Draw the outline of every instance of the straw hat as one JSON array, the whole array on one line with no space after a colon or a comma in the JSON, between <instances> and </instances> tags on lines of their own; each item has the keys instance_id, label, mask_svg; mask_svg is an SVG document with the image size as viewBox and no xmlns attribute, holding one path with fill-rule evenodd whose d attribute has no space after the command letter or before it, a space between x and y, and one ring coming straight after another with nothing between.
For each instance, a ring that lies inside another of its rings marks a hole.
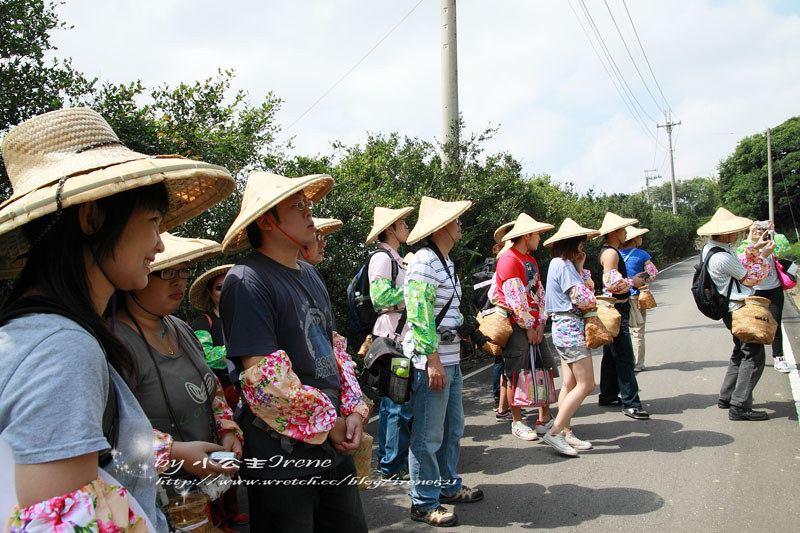
<instances>
[{"instance_id":1,"label":"straw hat","mask_svg":"<svg viewBox=\"0 0 800 533\"><path fill-rule=\"evenodd\" d=\"M525 213L520 213L513 226L503 237L503 241L510 241L514 238L533 233L540 233L554 229L554 225L537 221Z\"/></svg>"},{"instance_id":2,"label":"straw hat","mask_svg":"<svg viewBox=\"0 0 800 533\"><path fill-rule=\"evenodd\" d=\"M215 267L205 272L196 279L191 286L188 295L191 305L197 309L203 311L211 311L214 307L207 289L208 284L216 278L227 273L235 264L226 264Z\"/></svg>"},{"instance_id":3,"label":"straw hat","mask_svg":"<svg viewBox=\"0 0 800 533\"><path fill-rule=\"evenodd\" d=\"M169 202L160 229L166 231L205 211L229 195L236 185L226 168L177 156L149 156L124 147L108 123L95 111L85 108L69 108L50 112L32 118L11 129L2 142L2 155L14 193L0 204L0 274L16 274L24 264L23 259L12 264L15 258L27 252L30 245L21 228L26 223L57 211L59 199L62 208L107 197L131 189L163 182L167 190Z\"/></svg>"},{"instance_id":4,"label":"straw hat","mask_svg":"<svg viewBox=\"0 0 800 533\"><path fill-rule=\"evenodd\" d=\"M581 236L585 236L589 239L593 239L601 234L596 230L582 227L570 218L566 218L562 223L557 232L543 243L545 246L549 246L559 241Z\"/></svg>"},{"instance_id":5,"label":"straw hat","mask_svg":"<svg viewBox=\"0 0 800 533\"><path fill-rule=\"evenodd\" d=\"M511 221L504 224L498 227L495 231L493 237L497 245L503 243L503 237L515 223L515 221Z\"/></svg>"},{"instance_id":6,"label":"straw hat","mask_svg":"<svg viewBox=\"0 0 800 533\"><path fill-rule=\"evenodd\" d=\"M154 260L150 266L151 272L170 268L174 266L185 262L191 265L221 253L221 245L213 240L194 238L185 238L176 236L169 233L162 233L161 238L164 244L165 250L155 256Z\"/></svg>"},{"instance_id":7,"label":"straw hat","mask_svg":"<svg viewBox=\"0 0 800 533\"><path fill-rule=\"evenodd\" d=\"M638 219L632 218L625 218L611 212L606 212L601 226L599 230L599 236L602 236L622 228L639 223Z\"/></svg>"},{"instance_id":8,"label":"straw hat","mask_svg":"<svg viewBox=\"0 0 800 533\"><path fill-rule=\"evenodd\" d=\"M317 174L294 178L290 178L262 171L254 171L249 174L242 200L240 211L224 238L222 244L224 254L229 254L245 250L251 246L246 233L246 226L290 196L299 192L303 192L307 199L316 203L322 200L330 191L334 184L333 178L326 174Z\"/></svg>"},{"instance_id":9,"label":"straw hat","mask_svg":"<svg viewBox=\"0 0 800 533\"><path fill-rule=\"evenodd\" d=\"M510 240L508 240L504 242L503 246L500 250L495 257L496 259L500 257L500 255L501 255L508 250L513 246L513 242Z\"/></svg>"},{"instance_id":10,"label":"straw hat","mask_svg":"<svg viewBox=\"0 0 800 533\"><path fill-rule=\"evenodd\" d=\"M343 226L343 222L341 220L333 218L318 218L312 217L316 230L320 232L321 236L325 236L339 229Z\"/></svg>"},{"instance_id":11,"label":"straw hat","mask_svg":"<svg viewBox=\"0 0 800 533\"><path fill-rule=\"evenodd\" d=\"M430 235L456 219L467 210L473 203L468 200L449 202L440 200L427 196L423 196L420 203L419 216L417 223L411 231L407 240L407 244L411 245Z\"/></svg>"},{"instance_id":12,"label":"straw hat","mask_svg":"<svg viewBox=\"0 0 800 533\"><path fill-rule=\"evenodd\" d=\"M406 207L397 209L393 209L381 207L375 207L373 217L374 222L371 230L366 239L366 244L369 244L377 238L377 236L395 222L406 217L413 211L414 207Z\"/></svg>"},{"instance_id":13,"label":"straw hat","mask_svg":"<svg viewBox=\"0 0 800 533\"><path fill-rule=\"evenodd\" d=\"M649 232L650 230L646 228L637 228L630 226L626 227L626 235L625 240L626 242L645 234Z\"/></svg>"},{"instance_id":14,"label":"straw hat","mask_svg":"<svg viewBox=\"0 0 800 533\"><path fill-rule=\"evenodd\" d=\"M708 222L702 226L697 230L697 234L701 236L706 236L721 235L733 233L737 233L750 227L753 222L750 218L739 217L722 207L720 207Z\"/></svg>"}]
</instances>

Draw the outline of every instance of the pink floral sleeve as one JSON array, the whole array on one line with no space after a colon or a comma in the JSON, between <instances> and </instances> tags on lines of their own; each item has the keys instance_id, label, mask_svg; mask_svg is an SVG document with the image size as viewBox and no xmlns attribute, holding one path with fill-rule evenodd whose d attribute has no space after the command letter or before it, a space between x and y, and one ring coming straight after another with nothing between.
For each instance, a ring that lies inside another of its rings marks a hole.
<instances>
[{"instance_id":1,"label":"pink floral sleeve","mask_svg":"<svg viewBox=\"0 0 800 533\"><path fill-rule=\"evenodd\" d=\"M503 283L502 290L505 296L506 304L513 313L515 322L521 327L528 329L535 327L537 322L537 318L528 303L527 291L519 278L510 278Z\"/></svg>"},{"instance_id":2,"label":"pink floral sleeve","mask_svg":"<svg viewBox=\"0 0 800 533\"><path fill-rule=\"evenodd\" d=\"M242 391L253 413L279 433L310 444L322 444L337 420L336 410L326 395L316 388L302 384L292 369L291 361L285 351L279 350L261 359L259 363L247 369L241 376Z\"/></svg>"},{"instance_id":3,"label":"pink floral sleeve","mask_svg":"<svg viewBox=\"0 0 800 533\"><path fill-rule=\"evenodd\" d=\"M747 270L747 275L739 281L748 286L758 284L767 278L770 268L768 261L761 256L750 244L744 253L739 255L739 259L742 264ZM748 253L748 249L752 249L752 252Z\"/></svg>"},{"instance_id":4,"label":"pink floral sleeve","mask_svg":"<svg viewBox=\"0 0 800 533\"><path fill-rule=\"evenodd\" d=\"M541 282L542 281L537 280L537 287L536 294L533 298L535 306L536 305L539 312L536 327L546 322L548 318L548 314L544 311L545 293L544 287Z\"/></svg>"},{"instance_id":5,"label":"pink floral sleeve","mask_svg":"<svg viewBox=\"0 0 800 533\"><path fill-rule=\"evenodd\" d=\"M648 261L644 266L645 270L649 275L650 276L649 280L651 281L655 279L659 272L655 265L652 261Z\"/></svg>"},{"instance_id":6,"label":"pink floral sleeve","mask_svg":"<svg viewBox=\"0 0 800 533\"><path fill-rule=\"evenodd\" d=\"M603 283L606 289L613 294L617 294L629 291L633 284L632 280L629 278L623 278L617 269L613 269L603 274Z\"/></svg>"},{"instance_id":7,"label":"pink floral sleeve","mask_svg":"<svg viewBox=\"0 0 800 533\"><path fill-rule=\"evenodd\" d=\"M581 276L584 281L585 285L594 293L595 286L594 282L591 276L591 271L587 269L582 269Z\"/></svg>"},{"instance_id":8,"label":"pink floral sleeve","mask_svg":"<svg viewBox=\"0 0 800 533\"><path fill-rule=\"evenodd\" d=\"M243 432L237 423L233 419L233 412L226 401L222 387L219 379L215 377L216 385L216 390L212 405L212 409L215 420L218 436L221 438L225 433L232 432L237 437L239 441L243 443Z\"/></svg>"},{"instance_id":9,"label":"pink floral sleeve","mask_svg":"<svg viewBox=\"0 0 800 533\"><path fill-rule=\"evenodd\" d=\"M355 376L354 369L354 365L351 356L346 352L347 340L334 331L333 339L334 352L339 370L341 387L340 408L341 416L346 417L353 413L357 413L366 421L369 415L369 409L362 399L362 392Z\"/></svg>"},{"instance_id":10,"label":"pink floral sleeve","mask_svg":"<svg viewBox=\"0 0 800 533\"><path fill-rule=\"evenodd\" d=\"M40 502L23 509L15 506L6 525L6 530L13 533L55 531L60 533L77 532L90 532L94 533L121 532L146 533L148 529L144 518L136 515L131 508L127 490L119 486L107 484L103 479L99 478L71 493Z\"/></svg>"},{"instance_id":11,"label":"pink floral sleeve","mask_svg":"<svg viewBox=\"0 0 800 533\"><path fill-rule=\"evenodd\" d=\"M173 442L173 437L166 433L153 429L155 464L157 472L160 474L170 467L170 462L171 450Z\"/></svg>"},{"instance_id":12,"label":"pink floral sleeve","mask_svg":"<svg viewBox=\"0 0 800 533\"><path fill-rule=\"evenodd\" d=\"M569 294L570 301L580 310L585 310L590 309L596 306L596 299L593 290L585 285L578 284L571 288Z\"/></svg>"}]
</instances>

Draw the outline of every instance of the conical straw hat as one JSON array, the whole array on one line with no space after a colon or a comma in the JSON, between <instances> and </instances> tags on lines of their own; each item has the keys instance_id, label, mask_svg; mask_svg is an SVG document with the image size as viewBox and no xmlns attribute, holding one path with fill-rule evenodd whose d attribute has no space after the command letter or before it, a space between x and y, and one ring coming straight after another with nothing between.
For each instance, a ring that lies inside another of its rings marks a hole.
<instances>
[{"instance_id":1,"label":"conical straw hat","mask_svg":"<svg viewBox=\"0 0 800 533\"><path fill-rule=\"evenodd\" d=\"M601 237L602 236L622 228L639 223L638 219L632 218L625 218L611 212L606 212L601 226L598 231Z\"/></svg>"},{"instance_id":2,"label":"conical straw hat","mask_svg":"<svg viewBox=\"0 0 800 533\"><path fill-rule=\"evenodd\" d=\"M630 241L630 240L645 234L649 232L650 230L646 228L636 228L632 226L628 226L626 229L626 233L625 242Z\"/></svg>"},{"instance_id":3,"label":"conical straw hat","mask_svg":"<svg viewBox=\"0 0 800 533\"><path fill-rule=\"evenodd\" d=\"M290 178L271 173L259 171L254 171L249 174L242 200L240 211L224 238L222 244L224 253L229 254L245 250L251 246L246 233L246 227L252 222L287 198L296 193L303 192L307 199L316 203L322 200L330 191L334 184L333 178L326 174L317 174L294 178Z\"/></svg>"},{"instance_id":4,"label":"conical straw hat","mask_svg":"<svg viewBox=\"0 0 800 533\"><path fill-rule=\"evenodd\" d=\"M2 154L13 192L11 196L0 204L0 274L15 275L24 266L24 260L13 261L27 251L30 245L21 228L26 223L57 211L57 196L62 208L103 198L139 187L164 182L168 195L168 207L159 229L166 231L202 213L229 195L235 187L234 180L223 167L177 156L149 156L126 148L106 121L96 111L85 108L69 108L50 112L31 118L12 129L3 139Z\"/></svg>"},{"instance_id":5,"label":"conical straw hat","mask_svg":"<svg viewBox=\"0 0 800 533\"><path fill-rule=\"evenodd\" d=\"M571 218L566 218L562 223L557 232L543 243L546 246L550 246L556 242L580 236L586 236L588 240L599 236L599 232L593 229L585 228L581 226Z\"/></svg>"},{"instance_id":6,"label":"conical straw hat","mask_svg":"<svg viewBox=\"0 0 800 533\"><path fill-rule=\"evenodd\" d=\"M169 233L162 233L161 238L164 244L165 250L155 256L154 260L150 267L153 272L160 270L167 269L185 262L191 265L219 254L221 253L221 245L213 240L194 238L185 238L176 236Z\"/></svg>"},{"instance_id":7,"label":"conical straw hat","mask_svg":"<svg viewBox=\"0 0 800 533\"><path fill-rule=\"evenodd\" d=\"M506 234L515 223L515 221L511 221L504 224L498 227L495 231L493 237L497 245L498 244L502 244L504 235Z\"/></svg>"},{"instance_id":8,"label":"conical straw hat","mask_svg":"<svg viewBox=\"0 0 800 533\"><path fill-rule=\"evenodd\" d=\"M207 290L208 284L216 278L227 273L235 264L226 264L215 267L205 272L194 281L189 290L189 300L192 306L201 311L211 311L213 308L213 303Z\"/></svg>"},{"instance_id":9,"label":"conical straw hat","mask_svg":"<svg viewBox=\"0 0 800 533\"><path fill-rule=\"evenodd\" d=\"M378 235L398 220L406 218L413 210L413 207L405 207L397 209L393 209L375 206L374 210L373 219L373 225L366 239L366 244L369 244L376 239Z\"/></svg>"},{"instance_id":10,"label":"conical straw hat","mask_svg":"<svg viewBox=\"0 0 800 533\"><path fill-rule=\"evenodd\" d=\"M752 225L753 221L748 218L737 216L721 206L708 222L697 229L697 235L706 236L721 235L733 233L737 233L746 229Z\"/></svg>"},{"instance_id":11,"label":"conical straw hat","mask_svg":"<svg viewBox=\"0 0 800 533\"><path fill-rule=\"evenodd\" d=\"M423 196L421 200L418 220L408 237L407 244L411 245L430 235L455 220L471 206L472 202L468 200L449 202L426 196Z\"/></svg>"},{"instance_id":12,"label":"conical straw hat","mask_svg":"<svg viewBox=\"0 0 800 533\"><path fill-rule=\"evenodd\" d=\"M339 229L343 226L343 222L341 220L334 218L318 218L312 217L316 230L319 231L322 236L325 236Z\"/></svg>"},{"instance_id":13,"label":"conical straw hat","mask_svg":"<svg viewBox=\"0 0 800 533\"><path fill-rule=\"evenodd\" d=\"M525 213L520 213L513 227L507 232L503 238L506 241L510 241L514 238L533 233L540 233L554 229L554 225L536 221L535 219Z\"/></svg>"}]
</instances>

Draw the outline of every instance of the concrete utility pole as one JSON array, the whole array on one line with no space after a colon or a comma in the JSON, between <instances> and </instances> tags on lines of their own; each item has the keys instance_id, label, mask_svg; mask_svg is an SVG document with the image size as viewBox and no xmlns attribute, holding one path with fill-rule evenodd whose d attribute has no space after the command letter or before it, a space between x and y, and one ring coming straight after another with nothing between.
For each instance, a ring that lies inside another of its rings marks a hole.
<instances>
[{"instance_id":1,"label":"concrete utility pole","mask_svg":"<svg viewBox=\"0 0 800 533\"><path fill-rule=\"evenodd\" d=\"M675 181L674 164L672 140L672 127L682 124L679 122L674 124L671 120L671 113L669 116L665 115L666 120L666 124L662 125L657 125L657 127L665 127L667 131L669 143L670 163L671 174L672 194L673 215L677 216L676 184Z\"/></svg>"},{"instance_id":2,"label":"concrete utility pole","mask_svg":"<svg viewBox=\"0 0 800 533\"><path fill-rule=\"evenodd\" d=\"M662 176L658 175L654 176L649 175L650 172L655 172L659 169L644 169L646 185L646 200L649 205L651 202L649 192L649 185L650 181L655 181L653 180L661 179Z\"/></svg>"},{"instance_id":3,"label":"concrete utility pole","mask_svg":"<svg viewBox=\"0 0 800 533\"><path fill-rule=\"evenodd\" d=\"M442 47L441 56L442 78L442 121L443 133L442 137L444 144L453 141L458 142L458 130L453 131L454 122L458 120L459 115L458 106L457 44L456 23L456 0L442 0ZM443 164L447 164L447 154L443 152Z\"/></svg>"},{"instance_id":4,"label":"concrete utility pole","mask_svg":"<svg viewBox=\"0 0 800 533\"><path fill-rule=\"evenodd\" d=\"M773 190L773 175L772 166L771 143L771 131L768 127L767 132L768 172L768 182L769 220L774 223L774 213Z\"/></svg>"}]
</instances>

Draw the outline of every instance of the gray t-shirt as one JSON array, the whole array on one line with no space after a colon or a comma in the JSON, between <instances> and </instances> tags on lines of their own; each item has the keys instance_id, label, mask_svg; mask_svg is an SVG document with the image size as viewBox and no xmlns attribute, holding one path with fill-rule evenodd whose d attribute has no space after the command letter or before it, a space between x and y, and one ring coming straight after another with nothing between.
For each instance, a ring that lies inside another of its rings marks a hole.
<instances>
[{"instance_id":1,"label":"gray t-shirt","mask_svg":"<svg viewBox=\"0 0 800 533\"><path fill-rule=\"evenodd\" d=\"M102 419L108 394L109 374L117 395L119 435L116 458L104 468L134 496L158 531L167 531L163 515L156 508L156 479L151 426L136 400L117 372L107 364L103 351L95 338L73 321L60 315L36 314L13 319L0 328L0 352L3 356L3 363L0 367L0 434L11 448L14 461L20 464L35 464L65 459L108 449L110 445L103 436Z\"/></svg>"},{"instance_id":2,"label":"gray t-shirt","mask_svg":"<svg viewBox=\"0 0 800 533\"><path fill-rule=\"evenodd\" d=\"M574 286L584 284L583 279L576 269L572 261L566 261L559 257L552 259L548 267L547 280L545 298L545 313L568 312L572 310L574 306L569 297L569 292Z\"/></svg>"}]
</instances>

